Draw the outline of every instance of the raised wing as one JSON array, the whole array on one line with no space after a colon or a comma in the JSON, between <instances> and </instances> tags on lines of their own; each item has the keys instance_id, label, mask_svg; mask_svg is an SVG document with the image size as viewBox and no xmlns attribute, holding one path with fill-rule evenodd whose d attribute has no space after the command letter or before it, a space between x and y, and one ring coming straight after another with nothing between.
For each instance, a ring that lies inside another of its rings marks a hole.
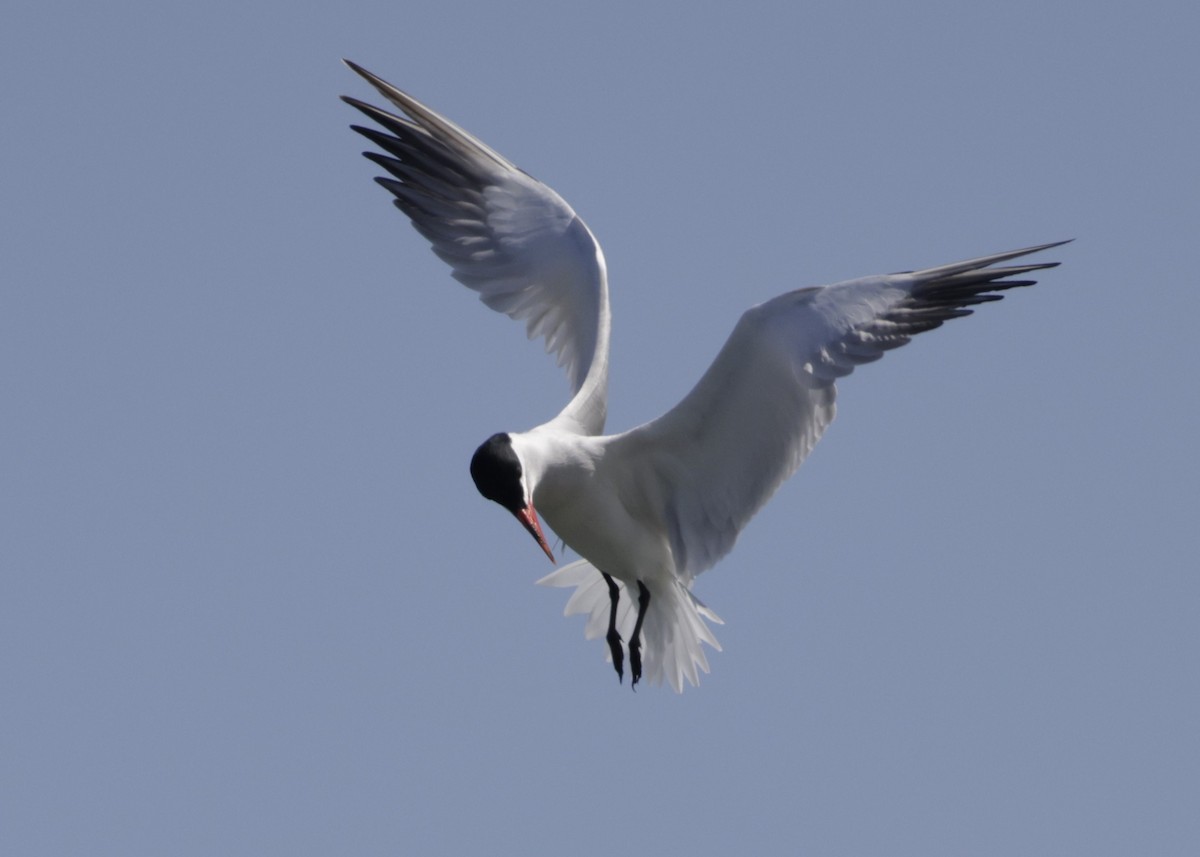
<instances>
[{"instance_id":1,"label":"raised wing","mask_svg":"<svg viewBox=\"0 0 1200 857\"><path fill-rule=\"evenodd\" d=\"M375 179L395 196L394 203L430 242L435 253L451 266L455 278L476 291L487 306L525 323L529 338L541 337L569 377L574 397L557 419L567 428L585 434L601 433L606 415L609 313L605 262L600 247L585 224L555 191L523 172L479 140L393 86L351 62L344 61L405 114L401 117L346 96L342 98L384 128L351 127L388 153L363 153L391 175Z\"/></svg>"},{"instance_id":2,"label":"raised wing","mask_svg":"<svg viewBox=\"0 0 1200 857\"><path fill-rule=\"evenodd\" d=\"M646 515L657 509L669 535L678 572L688 581L730 551L741 529L802 462L835 416L835 380L948 320L970 314L973 305L1002 299L1001 290L1034 284L1033 279L1010 279L1058 264L1052 263L996 268L989 266L1059 245L1049 244L919 271L866 278L787 293L748 310L701 381L676 407L656 420L613 439L624 503Z\"/></svg>"}]
</instances>

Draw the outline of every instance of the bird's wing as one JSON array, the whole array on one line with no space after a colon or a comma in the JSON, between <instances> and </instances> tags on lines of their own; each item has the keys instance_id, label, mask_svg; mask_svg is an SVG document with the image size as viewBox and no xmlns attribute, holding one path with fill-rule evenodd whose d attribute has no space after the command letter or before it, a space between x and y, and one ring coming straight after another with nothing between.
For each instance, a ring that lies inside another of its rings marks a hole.
<instances>
[{"instance_id":1,"label":"bird's wing","mask_svg":"<svg viewBox=\"0 0 1200 857\"><path fill-rule=\"evenodd\" d=\"M414 227L431 242L434 252L452 268L454 278L476 291L487 306L525 323L529 338L542 337L568 375L574 397L560 417L571 429L592 435L601 432L605 418L609 316L605 263L601 249L585 224L556 192L519 169L476 138L405 93L353 63L345 62L405 114L397 116L347 96L342 99L376 122L382 129L351 126L385 152L365 152L365 156L391 174L375 180L394 195L394 204L410 218Z\"/></svg>"},{"instance_id":2,"label":"bird's wing","mask_svg":"<svg viewBox=\"0 0 1200 857\"><path fill-rule=\"evenodd\" d=\"M668 534L678 572L688 581L731 550L740 530L801 463L835 416L835 380L948 320L970 314L973 305L1001 299L1000 291L1035 282L1021 276L1058 263L1002 267L990 266L1057 245L1048 244L919 271L865 278L787 293L746 311L704 377L678 405L656 420L611 439L611 451L622 501L635 513L658 521Z\"/></svg>"}]
</instances>

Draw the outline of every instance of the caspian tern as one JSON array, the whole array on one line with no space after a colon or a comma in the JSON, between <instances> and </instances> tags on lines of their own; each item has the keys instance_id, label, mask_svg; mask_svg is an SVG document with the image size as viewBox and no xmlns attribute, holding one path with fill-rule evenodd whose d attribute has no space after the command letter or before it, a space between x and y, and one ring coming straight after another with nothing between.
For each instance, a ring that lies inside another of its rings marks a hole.
<instances>
[{"instance_id":1,"label":"caspian tern","mask_svg":"<svg viewBox=\"0 0 1200 857\"><path fill-rule=\"evenodd\" d=\"M404 114L397 116L350 97L342 98L383 128L351 127L384 151L363 153L390 175L376 179L461 283L476 291L487 306L525 324L530 339L540 335L566 372L574 395L552 420L526 431L493 434L474 454L469 470L480 493L512 513L554 563L539 517L581 558L538 581L550 586L575 587L564 612L586 614L588 639L605 634L611 663L622 680L626 641L632 684L669 682L677 692L709 669L702 643L721 650L705 620L720 624L721 620L691 593L692 581L731 550L742 528L803 461L835 416L835 380L948 320L971 314L971 306L1001 299L1000 291L1035 283L1018 277L1059 263L992 266L1065 243L1046 244L911 272L874 276L789 292L746 310L707 372L679 404L655 420L620 434L605 435L610 318L605 259L591 231L560 196L452 122L354 63L345 62Z\"/></svg>"}]
</instances>

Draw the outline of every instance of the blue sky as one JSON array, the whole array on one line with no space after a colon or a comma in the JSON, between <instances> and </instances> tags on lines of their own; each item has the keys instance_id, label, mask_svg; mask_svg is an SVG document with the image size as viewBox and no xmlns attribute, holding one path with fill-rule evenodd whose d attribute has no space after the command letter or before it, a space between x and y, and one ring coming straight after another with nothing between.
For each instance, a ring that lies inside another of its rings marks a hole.
<instances>
[{"instance_id":1,"label":"blue sky","mask_svg":"<svg viewBox=\"0 0 1200 857\"><path fill-rule=\"evenodd\" d=\"M0 260L0 505L0 852L13 855L611 853L1193 855L1200 846L1200 707L1195 442L1200 426L1192 329L1199 308L1193 258L1200 220L1197 10L1192 3L783 3L705 11L693 4L347 3L302 12L292 4L12 4L0 40ZM561 618L565 594L531 585L550 566L510 517L477 496L466 471L471 451L493 431L533 426L562 406L567 384L541 350L454 282L376 186L338 94L372 95L338 60L350 57L433 105L559 191L587 221L607 251L615 317L609 428L624 429L661 413L699 378L743 309L784 290L1074 237L1040 285L926 336L843 382L838 420L804 466L695 589L726 621L711 675L684 694L619 686L577 618Z\"/></svg>"}]
</instances>

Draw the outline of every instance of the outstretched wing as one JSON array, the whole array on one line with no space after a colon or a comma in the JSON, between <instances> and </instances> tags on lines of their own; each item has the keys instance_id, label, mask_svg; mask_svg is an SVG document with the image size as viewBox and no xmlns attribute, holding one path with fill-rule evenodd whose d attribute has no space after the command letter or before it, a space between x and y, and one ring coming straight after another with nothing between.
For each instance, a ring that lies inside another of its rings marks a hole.
<instances>
[{"instance_id":1,"label":"outstretched wing","mask_svg":"<svg viewBox=\"0 0 1200 857\"><path fill-rule=\"evenodd\" d=\"M669 537L678 571L688 581L731 550L740 530L802 462L835 416L835 380L948 320L972 313L971 306L1001 299L1001 291L1035 282L1020 276L1058 263L1002 267L989 266L1055 246L1048 244L919 271L866 278L787 293L748 310L701 381L675 408L653 421L613 439L624 503L646 515L657 509Z\"/></svg>"},{"instance_id":2,"label":"outstretched wing","mask_svg":"<svg viewBox=\"0 0 1200 857\"><path fill-rule=\"evenodd\" d=\"M561 416L577 431L594 435L602 431L606 408L609 314L605 263L601 249L584 223L555 191L525 173L482 142L400 90L353 63L345 62L405 114L397 116L347 96L342 99L376 122L382 129L351 126L385 152L364 152L365 156L391 174L375 180L394 195L394 204L410 218L414 227L431 242L434 252L451 266L454 278L478 292L486 306L525 322L529 338L541 337L568 375L574 397Z\"/></svg>"}]
</instances>

